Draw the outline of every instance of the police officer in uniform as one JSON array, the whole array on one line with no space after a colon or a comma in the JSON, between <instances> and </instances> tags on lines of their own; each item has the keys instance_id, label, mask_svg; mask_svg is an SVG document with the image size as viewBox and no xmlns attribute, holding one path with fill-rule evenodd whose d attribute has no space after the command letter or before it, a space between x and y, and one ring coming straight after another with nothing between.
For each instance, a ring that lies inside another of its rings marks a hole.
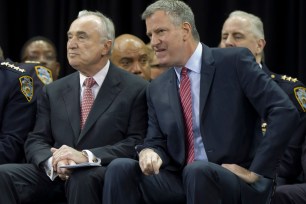
<instances>
[{"instance_id":1,"label":"police officer in uniform","mask_svg":"<svg viewBox=\"0 0 306 204\"><path fill-rule=\"evenodd\" d=\"M33 87L33 78L29 76L24 67L18 65L18 64L7 61L0 60L0 85L1 89L0 94L0 164L21 162L24 161L24 154L23 145L29 131L31 131L34 125L36 110L36 100Z\"/></svg>"},{"instance_id":2,"label":"police officer in uniform","mask_svg":"<svg viewBox=\"0 0 306 204\"><path fill-rule=\"evenodd\" d=\"M37 95L39 95L42 87L45 85L49 84L54 81L53 80L52 75L52 71L48 68L44 66L42 66L40 62L32 61L25 61L27 62L19 63L17 64L22 67L24 68L29 75L33 78L34 88L34 93ZM7 62L14 63L10 59L6 59Z\"/></svg>"},{"instance_id":3,"label":"police officer in uniform","mask_svg":"<svg viewBox=\"0 0 306 204\"><path fill-rule=\"evenodd\" d=\"M44 85L51 84L49 83L53 82L53 75L52 70L42 65L44 63L42 63L38 61L24 61L26 62L18 63L18 66L21 66L33 79L34 86L34 90L35 94L39 93L41 89ZM0 46L0 60L4 60L5 58L3 52L3 51ZM17 64L11 60L8 58L7 57L6 61L12 64L16 64L15 65Z\"/></svg>"}]
</instances>

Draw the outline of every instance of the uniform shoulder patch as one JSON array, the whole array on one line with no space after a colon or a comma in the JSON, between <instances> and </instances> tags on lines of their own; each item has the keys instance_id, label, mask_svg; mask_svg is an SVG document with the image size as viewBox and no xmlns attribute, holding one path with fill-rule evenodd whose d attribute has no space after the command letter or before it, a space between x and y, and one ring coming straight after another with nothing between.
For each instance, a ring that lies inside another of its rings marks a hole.
<instances>
[{"instance_id":1,"label":"uniform shoulder patch","mask_svg":"<svg viewBox=\"0 0 306 204\"><path fill-rule=\"evenodd\" d=\"M294 89L294 93L296 98L304 112L306 112L306 88L304 87L295 87Z\"/></svg>"},{"instance_id":2,"label":"uniform shoulder patch","mask_svg":"<svg viewBox=\"0 0 306 204\"><path fill-rule=\"evenodd\" d=\"M20 88L21 86L21 91L28 101L29 103L32 100L34 91L33 85L33 81L32 77L28 76L21 76L20 78L19 76L20 86L21 84Z\"/></svg>"},{"instance_id":3,"label":"uniform shoulder patch","mask_svg":"<svg viewBox=\"0 0 306 204\"><path fill-rule=\"evenodd\" d=\"M53 83L52 73L53 72L49 69L43 66L39 65L34 67L36 68L35 69L37 77L42 81L42 83L46 85L51 83L52 81Z\"/></svg>"},{"instance_id":4,"label":"uniform shoulder patch","mask_svg":"<svg viewBox=\"0 0 306 204\"><path fill-rule=\"evenodd\" d=\"M22 73L26 72L26 70L22 68L21 68L18 66L17 66L10 62L4 61L6 62L1 62L1 65L6 68L9 69Z\"/></svg>"}]
</instances>

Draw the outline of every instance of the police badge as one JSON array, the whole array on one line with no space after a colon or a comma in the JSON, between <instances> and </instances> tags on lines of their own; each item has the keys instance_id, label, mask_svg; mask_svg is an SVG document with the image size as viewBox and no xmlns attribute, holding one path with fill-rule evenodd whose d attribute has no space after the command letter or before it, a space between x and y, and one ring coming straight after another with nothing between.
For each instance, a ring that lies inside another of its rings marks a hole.
<instances>
[{"instance_id":1,"label":"police badge","mask_svg":"<svg viewBox=\"0 0 306 204\"><path fill-rule=\"evenodd\" d=\"M306 88L304 87L298 87L294 88L294 90L295 96L297 100L301 106L304 112L306 112Z\"/></svg>"},{"instance_id":2,"label":"police badge","mask_svg":"<svg viewBox=\"0 0 306 204\"><path fill-rule=\"evenodd\" d=\"M29 103L32 99L33 95L33 79L29 76L21 76L19 79L21 87L21 91L28 101Z\"/></svg>"},{"instance_id":3,"label":"police badge","mask_svg":"<svg viewBox=\"0 0 306 204\"><path fill-rule=\"evenodd\" d=\"M49 69L43 66L39 65L34 67L36 68L35 69L37 77L46 85L51 83L52 81L53 83L52 73L53 72Z\"/></svg>"}]
</instances>

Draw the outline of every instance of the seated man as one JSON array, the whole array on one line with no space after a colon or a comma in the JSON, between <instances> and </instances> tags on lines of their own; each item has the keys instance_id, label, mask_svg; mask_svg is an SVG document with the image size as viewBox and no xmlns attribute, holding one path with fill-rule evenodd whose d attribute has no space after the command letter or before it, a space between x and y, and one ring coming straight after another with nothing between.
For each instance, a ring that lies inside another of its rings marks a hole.
<instances>
[{"instance_id":1,"label":"seated man","mask_svg":"<svg viewBox=\"0 0 306 204\"><path fill-rule=\"evenodd\" d=\"M111 60L111 62L115 64L115 65L128 71L141 77L146 80L150 80L150 70L148 62L149 58L146 46L144 42L136 36L128 34L124 34L117 37L114 42L114 47L112 51Z\"/></svg>"},{"instance_id":2,"label":"seated man","mask_svg":"<svg viewBox=\"0 0 306 204\"><path fill-rule=\"evenodd\" d=\"M38 100L38 110L34 130L29 134L25 144L25 150L28 164L12 164L0 165L0 203L27 203L31 202L44 203L48 200L66 197L69 203L77 204L92 203L102 203L102 195L104 180L104 174L107 166L113 159L122 157L135 158L135 145L141 143L147 129L147 106L145 92L148 82L128 72L113 65L109 60L115 33L113 22L101 13L83 10L79 13L78 18L73 21L67 33L68 37L67 46L67 57L70 65L77 71L46 86L42 90L42 95ZM83 164L89 163L95 167L79 167L75 164Z\"/></svg>"},{"instance_id":3,"label":"seated man","mask_svg":"<svg viewBox=\"0 0 306 204\"><path fill-rule=\"evenodd\" d=\"M271 196L276 172L276 168L290 138L290 134L295 128L299 120L298 112L288 97L276 83L260 69L251 52L245 48L210 48L201 42L195 25L194 16L191 8L182 1L172 0L159 0L149 5L142 15L146 25L146 32L161 64L172 68L153 81L147 87L148 113L149 118L147 134L143 144L136 147L139 154L139 161L126 158L115 159L108 167L105 176L103 198L103 204L123 204L128 203L141 204L145 201L161 204L165 203L210 204L220 203L227 204L263 204L268 202ZM269 121L268 129L264 137L257 135L259 117Z\"/></svg>"},{"instance_id":4,"label":"seated man","mask_svg":"<svg viewBox=\"0 0 306 204\"><path fill-rule=\"evenodd\" d=\"M297 128L290 134L291 138L279 167L277 180L278 185L289 184L296 181L302 171L301 158L302 146L306 133L306 89L303 83L294 78L285 75L281 75L271 72L263 61L263 50L266 43L264 36L263 22L256 16L242 11L234 11L229 16L224 23L222 30L222 34L220 47L245 47L249 48L262 68L288 95L299 111L301 119ZM294 187L289 186L285 187L277 187L274 198L278 201L274 204L287 203L285 198L287 193L288 199L291 196L294 201L295 197L291 195L289 188L293 191L298 192ZM269 124L267 124L267 127L264 127L264 133ZM281 202L279 196L281 196L283 201ZM298 195L295 199L300 199ZM306 195L304 190L304 199Z\"/></svg>"},{"instance_id":5,"label":"seated man","mask_svg":"<svg viewBox=\"0 0 306 204\"><path fill-rule=\"evenodd\" d=\"M36 113L36 97L34 94L32 77L28 75L23 64L11 63L13 62L0 60L0 85L1 89L0 94L0 164L22 162L24 161L24 143L28 134L33 129Z\"/></svg>"}]
</instances>

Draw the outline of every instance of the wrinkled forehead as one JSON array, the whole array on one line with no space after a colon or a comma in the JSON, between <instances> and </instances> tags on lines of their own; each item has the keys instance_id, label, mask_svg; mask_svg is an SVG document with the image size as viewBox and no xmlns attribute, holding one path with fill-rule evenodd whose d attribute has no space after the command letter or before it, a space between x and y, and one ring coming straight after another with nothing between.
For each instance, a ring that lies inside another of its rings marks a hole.
<instances>
[{"instance_id":1,"label":"wrinkled forehead","mask_svg":"<svg viewBox=\"0 0 306 204\"><path fill-rule=\"evenodd\" d=\"M68 33L83 31L86 32L90 32L90 30L95 29L93 30L98 30L98 28L101 28L101 23L100 19L96 16L90 15L86 16L83 16L73 21L69 29Z\"/></svg>"}]
</instances>

